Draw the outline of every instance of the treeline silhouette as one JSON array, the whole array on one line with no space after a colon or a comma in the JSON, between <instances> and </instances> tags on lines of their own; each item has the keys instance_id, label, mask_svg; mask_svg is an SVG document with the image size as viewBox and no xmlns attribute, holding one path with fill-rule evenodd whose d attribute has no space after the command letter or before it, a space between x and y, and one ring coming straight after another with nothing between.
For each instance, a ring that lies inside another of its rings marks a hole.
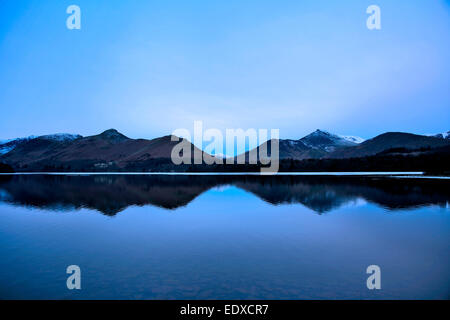
<instances>
[{"instance_id":1,"label":"treeline silhouette","mask_svg":"<svg viewBox=\"0 0 450 320\"><path fill-rule=\"evenodd\" d=\"M432 174L450 174L450 148L447 147L435 150L421 150L393 149L384 151L376 155L356 158L338 159L307 159L303 160L287 159L280 160L279 167L279 172L339 172L376 171L421 171ZM233 165L195 165L189 167L187 171L199 172L203 171L232 172L253 172L260 171L262 165L240 164Z\"/></svg>"},{"instance_id":2,"label":"treeline silhouette","mask_svg":"<svg viewBox=\"0 0 450 320\"><path fill-rule=\"evenodd\" d=\"M14 172L13 168L7 164L1 163L0 161L0 172L3 173L10 173Z\"/></svg>"}]
</instances>

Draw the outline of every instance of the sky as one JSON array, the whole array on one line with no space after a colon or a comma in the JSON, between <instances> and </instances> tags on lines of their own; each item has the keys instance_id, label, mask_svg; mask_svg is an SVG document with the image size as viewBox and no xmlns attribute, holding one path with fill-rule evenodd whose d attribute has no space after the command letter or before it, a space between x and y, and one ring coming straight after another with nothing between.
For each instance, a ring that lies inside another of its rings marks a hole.
<instances>
[{"instance_id":1,"label":"sky","mask_svg":"<svg viewBox=\"0 0 450 320\"><path fill-rule=\"evenodd\" d=\"M203 121L204 128L233 129L279 129L281 138L298 139L318 128L339 134L370 138L387 131L400 131L418 133L438 133L450 130L450 0L389 0L307 1L267 0L186 1L52 0L0 0L0 139L65 132L91 136L113 127L131 138L153 138L169 134L179 128L193 129L194 120ZM81 30L69 30L66 26L66 7L74 4L81 8ZM381 8L381 30L368 30L366 8L374 3Z\"/></svg>"}]
</instances>

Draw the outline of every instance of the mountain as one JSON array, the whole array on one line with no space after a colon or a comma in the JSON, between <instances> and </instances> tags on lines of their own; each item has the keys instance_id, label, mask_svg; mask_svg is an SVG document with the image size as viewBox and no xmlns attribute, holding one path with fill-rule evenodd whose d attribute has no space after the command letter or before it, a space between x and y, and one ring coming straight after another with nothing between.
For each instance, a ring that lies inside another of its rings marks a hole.
<instances>
[{"instance_id":1,"label":"mountain","mask_svg":"<svg viewBox=\"0 0 450 320\"><path fill-rule=\"evenodd\" d=\"M342 137L334 134L329 133L329 132L317 129L317 130L310 134L300 139L300 140L304 145L313 149L318 149L326 152L330 152L334 151L338 148L356 146L358 143L350 140L352 139Z\"/></svg>"},{"instance_id":2,"label":"mountain","mask_svg":"<svg viewBox=\"0 0 450 320\"><path fill-rule=\"evenodd\" d=\"M33 136L22 138L12 139L8 140L0 141L0 155L5 154L16 148L16 147L29 141L37 138L46 140L67 141L72 141L83 137L80 135L71 134L63 133L58 134L44 135L39 137Z\"/></svg>"},{"instance_id":3,"label":"mountain","mask_svg":"<svg viewBox=\"0 0 450 320\"><path fill-rule=\"evenodd\" d=\"M0 155L6 154L15 148L19 145L30 140L36 138L34 137L28 137L26 138L20 138L8 140L0 141Z\"/></svg>"},{"instance_id":4,"label":"mountain","mask_svg":"<svg viewBox=\"0 0 450 320\"><path fill-rule=\"evenodd\" d=\"M336 150L328 155L329 158L355 158L369 156L378 154L382 152L393 151L404 153L409 153L413 151L417 151L442 147L450 145L450 141L443 139L432 137L400 132L389 132L376 136L376 137L365 141L358 145L348 148Z\"/></svg>"},{"instance_id":5,"label":"mountain","mask_svg":"<svg viewBox=\"0 0 450 320\"><path fill-rule=\"evenodd\" d=\"M314 147L301 139L299 140L279 139L279 155L280 159L302 159L319 158L323 156L326 151L319 147ZM268 149L270 154L271 150L270 143Z\"/></svg>"},{"instance_id":6,"label":"mountain","mask_svg":"<svg viewBox=\"0 0 450 320\"><path fill-rule=\"evenodd\" d=\"M271 146L272 142L278 142L279 150L279 160L288 159L295 159L300 160L313 158L314 159L323 157L325 153L323 150L311 148L310 146L306 146L302 141L298 140L284 139L274 140L272 139L251 150L244 153L234 159L238 159L241 157L245 157L245 162L249 164L250 159L256 159L259 161L262 148L266 150L264 154L271 155L272 153Z\"/></svg>"},{"instance_id":7,"label":"mountain","mask_svg":"<svg viewBox=\"0 0 450 320\"><path fill-rule=\"evenodd\" d=\"M59 133L55 134L54 134L39 136L38 138L46 140L51 140L56 141L67 142L75 140L82 138L82 136L77 134Z\"/></svg>"},{"instance_id":8,"label":"mountain","mask_svg":"<svg viewBox=\"0 0 450 320\"><path fill-rule=\"evenodd\" d=\"M309 159L318 159L324 157L329 153L342 148L353 147L358 145L357 141L361 141L364 139L357 137L345 137L337 135L318 129L316 131L298 140L284 139L279 139L279 155L280 159L294 159L298 160ZM246 153L246 159L248 160L250 155L259 154L260 147L263 146L267 148L269 155L271 151L270 141L264 143L260 146Z\"/></svg>"},{"instance_id":9,"label":"mountain","mask_svg":"<svg viewBox=\"0 0 450 320\"><path fill-rule=\"evenodd\" d=\"M448 132L440 133L432 136L434 137L444 139L450 140L450 131L446 131Z\"/></svg>"},{"instance_id":10,"label":"mountain","mask_svg":"<svg viewBox=\"0 0 450 320\"><path fill-rule=\"evenodd\" d=\"M171 154L173 148L179 141L171 141L171 136L166 136L150 140L142 139L130 139L113 128L98 135L83 137L78 137L74 139L64 136L43 136L35 138L20 144L0 158L0 162L8 164L18 171L53 170L74 171L78 170L85 171L96 171L101 170L105 171L129 169L135 171L146 170L155 166L155 161L159 164L172 165ZM200 151L190 144L192 155L194 155L194 149Z\"/></svg>"},{"instance_id":11,"label":"mountain","mask_svg":"<svg viewBox=\"0 0 450 320\"><path fill-rule=\"evenodd\" d=\"M366 140L360 137L354 136L339 136L342 138L349 141L354 143L359 144L365 141Z\"/></svg>"}]
</instances>

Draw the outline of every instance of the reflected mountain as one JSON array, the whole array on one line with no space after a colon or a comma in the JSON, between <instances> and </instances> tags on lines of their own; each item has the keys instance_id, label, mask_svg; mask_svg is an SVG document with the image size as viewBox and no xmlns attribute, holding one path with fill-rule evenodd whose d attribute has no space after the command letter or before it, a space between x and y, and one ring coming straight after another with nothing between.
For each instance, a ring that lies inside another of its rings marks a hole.
<instances>
[{"instance_id":1,"label":"reflected mountain","mask_svg":"<svg viewBox=\"0 0 450 320\"><path fill-rule=\"evenodd\" d=\"M415 208L430 205L437 205L445 207L450 199L450 180L404 179L400 179L385 177L347 177L325 176L278 176L272 181L247 181L243 183L237 182L236 186L246 190L274 205L299 203L311 209L320 214L334 210L344 205L361 199L375 204L389 210Z\"/></svg>"},{"instance_id":2,"label":"reflected mountain","mask_svg":"<svg viewBox=\"0 0 450 320\"><path fill-rule=\"evenodd\" d=\"M0 176L0 201L19 206L24 206L58 211L85 208L94 209L106 215L112 216L132 205L141 206L150 205L171 210L187 205L202 193L216 187L231 185L251 193L270 204L277 205L301 204L320 214L332 211L347 204L362 199L390 210L414 208L431 205L437 205L445 207L450 200L450 180L400 179L384 177L289 176L198 176L178 175L174 176L158 175L11 175Z\"/></svg>"}]
</instances>

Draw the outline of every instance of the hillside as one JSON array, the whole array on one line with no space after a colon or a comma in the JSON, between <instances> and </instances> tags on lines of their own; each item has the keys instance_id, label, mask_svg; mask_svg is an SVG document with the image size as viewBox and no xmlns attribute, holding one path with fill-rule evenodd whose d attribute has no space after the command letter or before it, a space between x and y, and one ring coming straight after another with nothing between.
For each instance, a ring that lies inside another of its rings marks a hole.
<instances>
[{"instance_id":1,"label":"hillside","mask_svg":"<svg viewBox=\"0 0 450 320\"><path fill-rule=\"evenodd\" d=\"M11 165L16 171L53 170L71 171L75 170L88 171L99 171L121 170L139 165L140 169L151 168L154 161L170 163L172 148L179 142L171 141L171 136L166 136L150 140L142 139L130 139L116 130L110 129L98 135L90 136L72 140L64 140L46 139L41 137L33 139L21 144L0 158L1 162ZM194 155L194 147L191 143L192 159Z\"/></svg>"},{"instance_id":2,"label":"hillside","mask_svg":"<svg viewBox=\"0 0 450 320\"><path fill-rule=\"evenodd\" d=\"M432 137L400 132L389 132L377 136L358 145L348 148L337 150L326 156L330 158L355 158L375 155L379 153L394 149L400 149L413 151L423 149L430 149L442 147L450 145L450 140L442 139L436 137Z\"/></svg>"}]
</instances>

